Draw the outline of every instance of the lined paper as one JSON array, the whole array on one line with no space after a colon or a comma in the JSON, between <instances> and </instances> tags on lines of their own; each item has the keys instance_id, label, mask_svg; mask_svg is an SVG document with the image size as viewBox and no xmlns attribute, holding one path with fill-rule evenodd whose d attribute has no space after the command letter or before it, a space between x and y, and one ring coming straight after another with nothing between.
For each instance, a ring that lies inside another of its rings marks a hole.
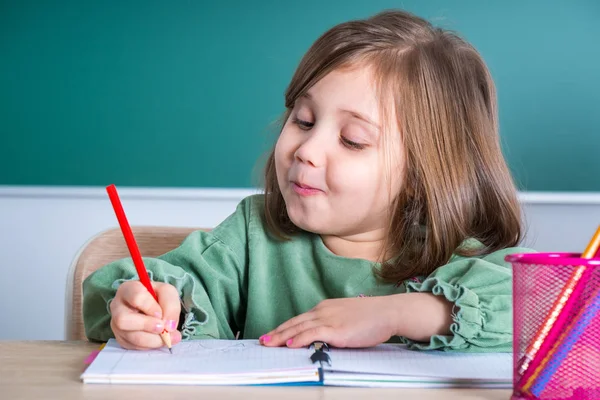
<instances>
[{"instance_id":1,"label":"lined paper","mask_svg":"<svg viewBox=\"0 0 600 400\"><path fill-rule=\"evenodd\" d=\"M374 348L364 349L331 349L332 366L325 368L343 372L358 372L367 374L390 374L420 377L462 379L477 380L512 380L512 353L461 353L437 351L426 351L408 350L405 345L383 344Z\"/></svg>"},{"instance_id":2,"label":"lined paper","mask_svg":"<svg viewBox=\"0 0 600 400\"><path fill-rule=\"evenodd\" d=\"M173 355L165 348L145 351L125 350L112 338L86 371L88 375L94 374L113 375L144 375L215 374L239 374L269 371L302 370L316 370L310 360L311 350L305 349L272 348L261 346L257 340L206 340L184 341L172 347Z\"/></svg>"},{"instance_id":3,"label":"lined paper","mask_svg":"<svg viewBox=\"0 0 600 400\"><path fill-rule=\"evenodd\" d=\"M81 377L85 383L127 383L209 385L263 384L302 382L317 382L319 378L318 370L319 364L313 364L309 357L314 353L312 348L290 349L283 347L273 348L260 345L257 340L198 340L181 342L173 347L173 355L165 348L145 351L125 350L112 338ZM355 386L398 386L425 387L443 386L470 387L499 387L512 381L512 353L455 353L436 351L409 351L404 345L383 344L375 347L364 349L330 349L331 366L324 365L324 384Z\"/></svg>"}]
</instances>

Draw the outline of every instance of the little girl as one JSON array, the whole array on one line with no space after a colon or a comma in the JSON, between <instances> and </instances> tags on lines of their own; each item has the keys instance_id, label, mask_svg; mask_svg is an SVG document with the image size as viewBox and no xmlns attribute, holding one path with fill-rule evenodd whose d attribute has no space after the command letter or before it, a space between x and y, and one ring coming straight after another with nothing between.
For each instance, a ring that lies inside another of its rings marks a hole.
<instances>
[{"instance_id":1,"label":"little girl","mask_svg":"<svg viewBox=\"0 0 600 400\"><path fill-rule=\"evenodd\" d=\"M512 344L511 266L503 260L507 254L529 250L516 247L521 239L520 211L515 188L499 145L495 88L485 63L474 48L456 35L434 27L422 19L406 12L388 11L363 20L350 21L334 27L316 41L300 63L285 94L286 111L280 134L266 165L264 194L244 198L235 211L211 232L195 231L177 248L159 257L144 259L159 299L158 304L139 281L130 258L114 262L93 273L83 282L83 311L87 338L104 342L114 336L125 349L145 349L163 346L159 333L167 328L174 344L183 339L213 338L217 339L256 338L265 346L302 347L318 339L336 347L365 347L388 341L405 342L410 348L470 351L510 351Z\"/></svg>"}]
</instances>

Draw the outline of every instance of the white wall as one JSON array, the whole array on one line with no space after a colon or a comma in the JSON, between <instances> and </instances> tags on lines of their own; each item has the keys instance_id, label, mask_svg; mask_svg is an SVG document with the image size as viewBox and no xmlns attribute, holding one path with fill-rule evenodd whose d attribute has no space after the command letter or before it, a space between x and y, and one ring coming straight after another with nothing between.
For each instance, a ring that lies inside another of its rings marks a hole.
<instances>
[{"instance_id":1,"label":"white wall","mask_svg":"<svg viewBox=\"0 0 600 400\"><path fill-rule=\"evenodd\" d=\"M66 283L70 265L75 255L89 238L106 229L118 226L104 188L0 187L0 339L65 339L64 323ZM118 188L130 225L156 225L202 227L213 227L233 211L240 199L257 191L240 189L148 189ZM582 251L600 222L600 194L579 194L527 193L521 195L528 227L525 244L540 251Z\"/></svg>"}]
</instances>

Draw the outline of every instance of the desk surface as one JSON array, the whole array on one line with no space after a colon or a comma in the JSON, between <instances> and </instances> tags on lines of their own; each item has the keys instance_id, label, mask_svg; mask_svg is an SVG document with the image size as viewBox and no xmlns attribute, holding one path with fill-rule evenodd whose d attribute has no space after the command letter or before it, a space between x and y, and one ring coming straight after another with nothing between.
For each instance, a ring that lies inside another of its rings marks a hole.
<instances>
[{"instance_id":1,"label":"desk surface","mask_svg":"<svg viewBox=\"0 0 600 400\"><path fill-rule=\"evenodd\" d=\"M66 400L77 399L108 399L112 400L140 398L145 400L156 399L208 399L217 398L221 400L254 398L259 400L280 399L290 400L331 399L381 399L408 400L412 399L427 400L443 399L448 400L472 400L477 399L510 400L511 390L445 389L380 389L324 387L252 387L162 386L83 384L79 378L85 366L82 362L92 350L97 349L98 345L82 342L44 341L0 341L0 397L7 399L21 399L58 398Z\"/></svg>"}]
</instances>

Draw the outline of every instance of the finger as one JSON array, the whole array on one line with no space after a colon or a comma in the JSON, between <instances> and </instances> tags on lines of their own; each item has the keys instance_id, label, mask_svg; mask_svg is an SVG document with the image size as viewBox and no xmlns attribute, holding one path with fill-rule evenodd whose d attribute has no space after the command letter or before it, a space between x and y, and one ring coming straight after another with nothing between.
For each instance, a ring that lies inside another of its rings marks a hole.
<instances>
[{"instance_id":1,"label":"finger","mask_svg":"<svg viewBox=\"0 0 600 400\"><path fill-rule=\"evenodd\" d=\"M129 281L123 283L119 289L124 303L133 308L149 316L153 316L158 318L162 318L162 310L159 304L141 282L137 281Z\"/></svg>"},{"instance_id":2,"label":"finger","mask_svg":"<svg viewBox=\"0 0 600 400\"><path fill-rule=\"evenodd\" d=\"M182 341L182 335L180 331L175 330L175 331L170 332L172 345L173 346Z\"/></svg>"},{"instance_id":3,"label":"finger","mask_svg":"<svg viewBox=\"0 0 600 400\"><path fill-rule=\"evenodd\" d=\"M293 326L303 322L315 319L316 317L315 313L311 311L308 311L292 318L283 323L273 330L260 337L271 340L269 339L275 334L283 331Z\"/></svg>"},{"instance_id":4,"label":"finger","mask_svg":"<svg viewBox=\"0 0 600 400\"><path fill-rule=\"evenodd\" d=\"M158 300L159 305L162 311L162 319L165 320L165 326L168 331L175 331L177 327L178 322L181 309L179 294L176 288L170 284L160 283L155 283L154 285Z\"/></svg>"},{"instance_id":5,"label":"finger","mask_svg":"<svg viewBox=\"0 0 600 400\"><path fill-rule=\"evenodd\" d=\"M159 335L140 331L127 332L123 331L118 337L120 342L124 348L134 350L146 350L159 348L165 345Z\"/></svg>"},{"instance_id":6,"label":"finger","mask_svg":"<svg viewBox=\"0 0 600 400\"><path fill-rule=\"evenodd\" d=\"M154 317L150 317L127 308L126 306L122 306L116 310L111 319L111 324L117 329L123 331L144 331L150 333L160 333L166 328L163 320Z\"/></svg>"},{"instance_id":7,"label":"finger","mask_svg":"<svg viewBox=\"0 0 600 400\"><path fill-rule=\"evenodd\" d=\"M264 345L272 343L273 336L286 330L296 325L304 323L312 320L316 318L316 314L310 311L292 318L282 324L259 338L259 343ZM282 344L282 342L277 342L280 343L275 345L278 346Z\"/></svg>"},{"instance_id":8,"label":"finger","mask_svg":"<svg viewBox=\"0 0 600 400\"><path fill-rule=\"evenodd\" d=\"M303 331L297 335L287 340L286 343L287 347L294 348L306 347L316 341L320 341L328 343L328 344L340 347L344 347L339 344L340 342L336 338L335 331L332 327L325 325L319 325Z\"/></svg>"},{"instance_id":9,"label":"finger","mask_svg":"<svg viewBox=\"0 0 600 400\"><path fill-rule=\"evenodd\" d=\"M146 350L150 349L163 347L165 345L161 337L159 342L154 340L150 341L149 337L145 335L133 335L130 333L126 333L120 335L116 337L118 341L122 342L122 347L129 349L136 350ZM174 346L182 341L182 336L180 331L174 331L170 332L171 340L171 347ZM151 343L151 347L147 346Z\"/></svg>"},{"instance_id":10,"label":"finger","mask_svg":"<svg viewBox=\"0 0 600 400\"><path fill-rule=\"evenodd\" d=\"M271 337L271 338L268 342L264 343L267 346L280 346L289 344L288 342L293 338L299 335L303 332L314 329L319 326L323 325L323 322L317 319L311 320L305 320L298 323L290 327L279 332L275 332Z\"/></svg>"},{"instance_id":11,"label":"finger","mask_svg":"<svg viewBox=\"0 0 600 400\"><path fill-rule=\"evenodd\" d=\"M119 334L115 333L115 338L121 347L128 350L133 350L135 349L133 345L124 339L121 334Z\"/></svg>"},{"instance_id":12,"label":"finger","mask_svg":"<svg viewBox=\"0 0 600 400\"><path fill-rule=\"evenodd\" d=\"M123 348L139 350L146 349L146 347L143 347L141 343L133 342L132 336L125 331L118 331L113 328L113 332L115 333L115 338L117 341ZM178 331L170 332L171 340L172 347L182 341L182 333ZM112 321L111 326L112 328ZM161 340L162 343L162 337Z\"/></svg>"},{"instance_id":13,"label":"finger","mask_svg":"<svg viewBox=\"0 0 600 400\"><path fill-rule=\"evenodd\" d=\"M127 342L132 349L140 350L161 348L166 346L160 336L154 333L149 333L141 331L125 331L121 333L121 338L126 342Z\"/></svg>"}]
</instances>

